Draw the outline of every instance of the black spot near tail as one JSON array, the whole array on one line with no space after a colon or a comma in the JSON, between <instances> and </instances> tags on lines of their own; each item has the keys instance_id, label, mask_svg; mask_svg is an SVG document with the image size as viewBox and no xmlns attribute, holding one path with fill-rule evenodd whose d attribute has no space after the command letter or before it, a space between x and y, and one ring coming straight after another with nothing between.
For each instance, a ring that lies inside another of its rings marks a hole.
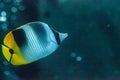
<instances>
[{"instance_id":1,"label":"black spot near tail","mask_svg":"<svg viewBox=\"0 0 120 80\"><path fill-rule=\"evenodd\" d=\"M53 32L55 36L55 40L56 39L58 45L60 45L60 40L59 33L52 29L51 29Z\"/></svg>"}]
</instances>

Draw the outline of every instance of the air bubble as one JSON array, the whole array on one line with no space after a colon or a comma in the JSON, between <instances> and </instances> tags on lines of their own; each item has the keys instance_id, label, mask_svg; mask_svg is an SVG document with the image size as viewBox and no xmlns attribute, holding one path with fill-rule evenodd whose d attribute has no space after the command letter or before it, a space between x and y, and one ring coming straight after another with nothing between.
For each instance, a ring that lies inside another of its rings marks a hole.
<instances>
[{"instance_id":1,"label":"air bubble","mask_svg":"<svg viewBox=\"0 0 120 80\"><path fill-rule=\"evenodd\" d=\"M9 30L8 29L8 24L6 23L4 23L0 26L2 26L2 30L5 31Z\"/></svg>"},{"instance_id":2,"label":"air bubble","mask_svg":"<svg viewBox=\"0 0 120 80\"><path fill-rule=\"evenodd\" d=\"M3 0L7 3L10 3L12 1L10 0Z\"/></svg>"},{"instance_id":3,"label":"air bubble","mask_svg":"<svg viewBox=\"0 0 120 80\"><path fill-rule=\"evenodd\" d=\"M4 16L1 16L0 19L1 22L6 22L7 20L8 19Z\"/></svg>"},{"instance_id":4,"label":"air bubble","mask_svg":"<svg viewBox=\"0 0 120 80\"><path fill-rule=\"evenodd\" d=\"M1 14L1 16L6 16L8 14L4 11L2 11Z\"/></svg>"},{"instance_id":5,"label":"air bubble","mask_svg":"<svg viewBox=\"0 0 120 80\"><path fill-rule=\"evenodd\" d=\"M76 57L76 53L72 52L71 55L71 57Z\"/></svg>"},{"instance_id":6,"label":"air bubble","mask_svg":"<svg viewBox=\"0 0 120 80\"><path fill-rule=\"evenodd\" d=\"M16 15L11 15L11 20L16 20Z\"/></svg>"},{"instance_id":7,"label":"air bubble","mask_svg":"<svg viewBox=\"0 0 120 80\"><path fill-rule=\"evenodd\" d=\"M9 63L6 61L4 61L3 64L7 66Z\"/></svg>"},{"instance_id":8,"label":"air bubble","mask_svg":"<svg viewBox=\"0 0 120 80\"><path fill-rule=\"evenodd\" d=\"M22 0L13 0L16 2L20 3Z\"/></svg>"},{"instance_id":9,"label":"air bubble","mask_svg":"<svg viewBox=\"0 0 120 80\"><path fill-rule=\"evenodd\" d=\"M20 11L24 11L25 9L25 7L21 5L21 6L18 7Z\"/></svg>"},{"instance_id":10,"label":"air bubble","mask_svg":"<svg viewBox=\"0 0 120 80\"><path fill-rule=\"evenodd\" d=\"M0 2L0 8L4 8L5 7L4 3Z\"/></svg>"},{"instance_id":11,"label":"air bubble","mask_svg":"<svg viewBox=\"0 0 120 80\"><path fill-rule=\"evenodd\" d=\"M10 76L10 72L8 71L4 71L4 74L8 76L9 74Z\"/></svg>"},{"instance_id":12,"label":"air bubble","mask_svg":"<svg viewBox=\"0 0 120 80\"><path fill-rule=\"evenodd\" d=\"M82 57L78 56L76 57L76 61L81 61L82 59Z\"/></svg>"},{"instance_id":13,"label":"air bubble","mask_svg":"<svg viewBox=\"0 0 120 80\"><path fill-rule=\"evenodd\" d=\"M17 12L17 8L16 7L12 7L11 10L14 14L15 13Z\"/></svg>"},{"instance_id":14,"label":"air bubble","mask_svg":"<svg viewBox=\"0 0 120 80\"><path fill-rule=\"evenodd\" d=\"M58 0L59 3L64 3L68 1L69 0Z\"/></svg>"},{"instance_id":15,"label":"air bubble","mask_svg":"<svg viewBox=\"0 0 120 80\"><path fill-rule=\"evenodd\" d=\"M111 25L109 24L107 24L108 29Z\"/></svg>"}]
</instances>

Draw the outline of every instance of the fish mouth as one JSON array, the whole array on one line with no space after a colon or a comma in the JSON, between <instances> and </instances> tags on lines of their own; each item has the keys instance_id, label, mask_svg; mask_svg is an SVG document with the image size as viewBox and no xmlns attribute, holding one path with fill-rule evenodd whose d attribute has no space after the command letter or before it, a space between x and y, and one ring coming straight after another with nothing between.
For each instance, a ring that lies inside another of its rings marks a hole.
<instances>
[{"instance_id":1,"label":"fish mouth","mask_svg":"<svg viewBox=\"0 0 120 80\"><path fill-rule=\"evenodd\" d=\"M14 50L7 46L8 45L2 44L4 47L8 48L11 55L9 60L10 64L14 53Z\"/></svg>"}]
</instances>

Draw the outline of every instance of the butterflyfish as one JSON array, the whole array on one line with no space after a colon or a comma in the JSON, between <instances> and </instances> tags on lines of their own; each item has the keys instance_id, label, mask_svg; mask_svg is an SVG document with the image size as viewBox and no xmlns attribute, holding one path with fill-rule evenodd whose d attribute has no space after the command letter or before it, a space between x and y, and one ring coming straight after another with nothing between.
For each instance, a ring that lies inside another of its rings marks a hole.
<instances>
[{"instance_id":1,"label":"butterflyfish","mask_svg":"<svg viewBox=\"0 0 120 80\"><path fill-rule=\"evenodd\" d=\"M48 26L49 25L43 22L31 22L26 24L25 24L17 28L12 31L8 32L6 36L4 37L2 47L2 52L7 61L13 65L23 65L31 63L36 61L49 55L55 51L59 46L61 43L68 35L67 33L61 33Z\"/></svg>"}]
</instances>

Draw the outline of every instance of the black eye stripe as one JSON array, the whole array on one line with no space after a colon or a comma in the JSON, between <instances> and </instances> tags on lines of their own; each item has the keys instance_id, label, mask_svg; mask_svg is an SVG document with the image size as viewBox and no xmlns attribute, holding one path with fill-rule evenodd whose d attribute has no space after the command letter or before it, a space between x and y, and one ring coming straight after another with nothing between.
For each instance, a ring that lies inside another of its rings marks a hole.
<instances>
[{"instance_id":1,"label":"black eye stripe","mask_svg":"<svg viewBox=\"0 0 120 80\"><path fill-rule=\"evenodd\" d=\"M19 29L12 32L12 33L16 42L19 47L25 46L23 45L27 43L26 40L26 35L23 29Z\"/></svg>"},{"instance_id":2,"label":"black eye stripe","mask_svg":"<svg viewBox=\"0 0 120 80\"><path fill-rule=\"evenodd\" d=\"M9 62L11 63L13 55L14 54L11 54Z\"/></svg>"}]
</instances>

